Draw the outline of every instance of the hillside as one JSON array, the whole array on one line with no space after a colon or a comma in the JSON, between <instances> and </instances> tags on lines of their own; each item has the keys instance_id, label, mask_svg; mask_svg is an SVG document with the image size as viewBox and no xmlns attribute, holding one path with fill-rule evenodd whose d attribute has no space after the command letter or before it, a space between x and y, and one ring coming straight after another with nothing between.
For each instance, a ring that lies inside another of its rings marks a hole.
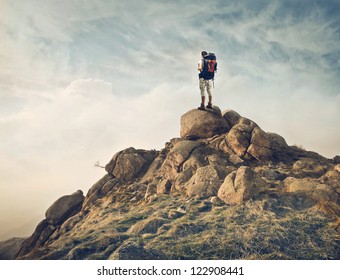
<instances>
[{"instance_id":1,"label":"hillside","mask_svg":"<svg viewBox=\"0 0 340 280\"><path fill-rule=\"evenodd\" d=\"M46 210L46 219L40 222L32 236L25 240L16 255L16 259L340 259L339 245L340 223L340 162L338 156L333 159L327 159L317 154L286 144L284 138L274 133L265 132L254 122L231 110L221 111L215 105L214 110L202 111L195 109L189 111L181 117L180 138L171 139L161 151L128 148L115 154L110 162L105 166L106 174L88 190L85 197L81 191L60 198Z\"/></svg>"}]
</instances>

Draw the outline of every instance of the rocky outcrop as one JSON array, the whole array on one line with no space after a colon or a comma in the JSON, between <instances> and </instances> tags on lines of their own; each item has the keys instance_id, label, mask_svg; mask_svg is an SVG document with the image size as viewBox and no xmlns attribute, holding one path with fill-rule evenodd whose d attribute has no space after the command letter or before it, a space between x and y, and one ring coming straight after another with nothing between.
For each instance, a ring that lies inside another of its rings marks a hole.
<instances>
[{"instance_id":1,"label":"rocky outcrop","mask_svg":"<svg viewBox=\"0 0 340 280\"><path fill-rule=\"evenodd\" d=\"M115 189L120 184L129 182L138 178L143 177L143 181L147 181L155 175L154 172L162 165L162 156L154 150L146 151L148 150L136 149L131 147L115 154L109 163L105 166L106 174L90 188L86 196L83 206L83 210L87 210L96 201L102 198Z\"/></svg>"},{"instance_id":2,"label":"rocky outcrop","mask_svg":"<svg viewBox=\"0 0 340 280\"><path fill-rule=\"evenodd\" d=\"M140 176L141 174L146 172L149 166L153 161L157 155L156 151L137 150L133 148L128 148L116 154L113 158L105 167L106 171L110 174L119 179L123 181L128 181L135 178Z\"/></svg>"},{"instance_id":3,"label":"rocky outcrop","mask_svg":"<svg viewBox=\"0 0 340 280\"><path fill-rule=\"evenodd\" d=\"M222 134L228 131L229 127L227 121L222 117L220 109L217 107L215 105L213 110L205 110L205 111L194 109L188 112L182 116L180 121L181 127L180 134L182 138L187 139L191 139L208 138L213 136L217 134Z\"/></svg>"},{"instance_id":4,"label":"rocky outcrop","mask_svg":"<svg viewBox=\"0 0 340 280\"><path fill-rule=\"evenodd\" d=\"M280 222L279 231L286 225L288 230L302 219L287 225L285 214L291 212L304 210L321 212L333 228L340 231L340 169L337 156L332 160L326 159L316 153L305 151L296 147L288 146L284 138L274 133L265 132L255 122L240 115L232 110L220 111L217 106L212 110L191 110L181 117L180 138L172 138L161 151L128 148L115 154L110 162L105 166L106 174L89 189L85 198L80 191L68 196L60 197L46 212L46 219L39 224L32 236L23 242L17 258L68 259L81 259L96 258L99 254L101 259L148 259L189 258L203 248L209 248L214 240L223 240L234 224L252 221L259 212L271 209L266 221L285 217ZM180 243L183 249L176 248L179 252L175 253L162 245L170 240ZM226 245L219 251L229 258L230 245ZM198 249L193 249L196 243L204 242L208 235L209 242ZM228 223L238 212L244 215L236 222ZM248 205L255 205L255 210L245 215ZM248 224L241 224L242 230L230 235L238 235ZM211 231L214 235L222 233L222 237L210 237ZM250 231L244 240L253 234L255 226ZM226 226L225 230L219 231L219 226ZM286 233L281 236L294 236L294 234ZM316 222L323 221L320 217L316 217ZM220 217L216 215L221 212L225 213ZM216 226L212 229L208 229L211 224ZM214 258L220 258L219 252ZM191 238L198 238L192 243ZM244 244L252 244L246 240ZM201 218L201 223L195 223ZM260 213L256 218L261 219ZM155 244L152 240L159 240ZM330 255L334 256L332 249Z\"/></svg>"},{"instance_id":5,"label":"rocky outcrop","mask_svg":"<svg viewBox=\"0 0 340 280\"><path fill-rule=\"evenodd\" d=\"M255 159L261 162L267 162L272 160L278 155L275 155L277 150L281 151L287 149L288 147L283 138L273 134L264 132L257 124L250 120L241 116L232 110L228 110L222 114L229 124L231 128L229 133L225 135L224 139L220 143L219 148L230 154L234 154L243 159Z\"/></svg>"}]
</instances>

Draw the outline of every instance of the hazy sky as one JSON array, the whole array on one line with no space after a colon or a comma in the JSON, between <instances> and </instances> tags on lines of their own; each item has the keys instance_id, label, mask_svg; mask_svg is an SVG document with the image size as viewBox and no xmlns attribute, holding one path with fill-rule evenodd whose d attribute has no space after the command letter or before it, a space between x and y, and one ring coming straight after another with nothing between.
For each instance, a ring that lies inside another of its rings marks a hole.
<instances>
[{"instance_id":1,"label":"hazy sky","mask_svg":"<svg viewBox=\"0 0 340 280\"><path fill-rule=\"evenodd\" d=\"M75 0L65 1L43 0L0 0L0 156L0 240L13 235L29 235L37 222L42 219L47 208L59 197L81 189L85 193L105 172L93 166L97 159L104 166L116 152L131 146L146 149L161 149L168 140L179 135L179 116L200 104L196 66L203 49L217 54L218 72L216 77L213 103L223 109L232 109L256 122L264 130L282 135L290 145L296 144L330 158L340 153L340 0L248 1L153 1Z\"/></svg>"}]
</instances>

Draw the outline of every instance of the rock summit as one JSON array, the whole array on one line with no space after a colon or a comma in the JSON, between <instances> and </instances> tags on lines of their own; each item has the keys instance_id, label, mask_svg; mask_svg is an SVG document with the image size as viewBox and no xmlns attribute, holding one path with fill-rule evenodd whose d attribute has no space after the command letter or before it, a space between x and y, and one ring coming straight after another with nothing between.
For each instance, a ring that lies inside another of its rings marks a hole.
<instances>
[{"instance_id":1,"label":"rock summit","mask_svg":"<svg viewBox=\"0 0 340 280\"><path fill-rule=\"evenodd\" d=\"M336 241L340 232L340 170L338 157L331 159L287 144L283 137L273 133L263 131L258 124L232 110L221 111L216 105L212 110L202 111L195 109L189 111L180 118L180 137L169 140L161 151L128 148L115 154L105 167L106 174L89 188L85 197L81 191L59 198L46 210L46 218L39 223L31 236L23 242L15 257L19 259L231 259L339 259L339 247Z\"/></svg>"}]
</instances>

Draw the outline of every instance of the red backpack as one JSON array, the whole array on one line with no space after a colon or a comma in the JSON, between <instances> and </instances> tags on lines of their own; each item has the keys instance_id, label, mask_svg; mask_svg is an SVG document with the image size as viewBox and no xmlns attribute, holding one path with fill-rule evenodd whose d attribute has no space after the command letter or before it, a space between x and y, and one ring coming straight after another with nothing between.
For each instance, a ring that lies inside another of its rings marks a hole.
<instances>
[{"instance_id":1,"label":"red backpack","mask_svg":"<svg viewBox=\"0 0 340 280\"><path fill-rule=\"evenodd\" d=\"M203 60L203 69L199 75L200 78L204 78L205 80L209 80L214 79L214 74L217 69L217 66L216 57L214 53L210 53L206 55Z\"/></svg>"}]
</instances>

